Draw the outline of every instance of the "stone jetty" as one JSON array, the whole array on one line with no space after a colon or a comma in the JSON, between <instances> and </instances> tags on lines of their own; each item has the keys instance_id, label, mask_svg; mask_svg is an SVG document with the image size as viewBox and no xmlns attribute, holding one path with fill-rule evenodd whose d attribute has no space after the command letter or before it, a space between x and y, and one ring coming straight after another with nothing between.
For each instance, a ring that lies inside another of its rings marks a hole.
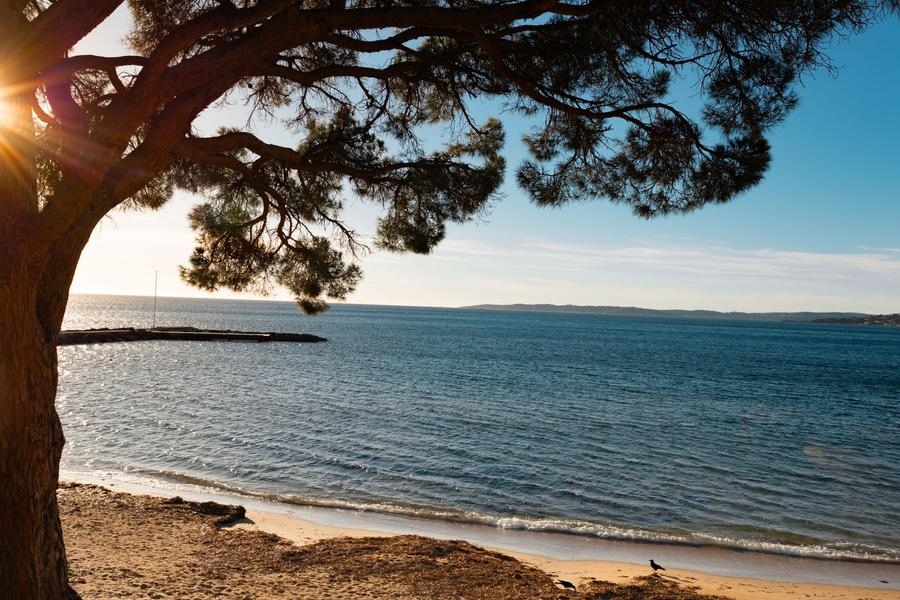
<instances>
[{"instance_id":1,"label":"stone jetty","mask_svg":"<svg viewBox=\"0 0 900 600\"><path fill-rule=\"evenodd\" d=\"M265 342L291 342L310 343L328 341L324 338L306 333L252 332L202 329L191 327L160 327L150 329L128 328L109 328L63 331L59 334L57 346L89 344L158 340L183 341L227 341L260 343Z\"/></svg>"}]
</instances>

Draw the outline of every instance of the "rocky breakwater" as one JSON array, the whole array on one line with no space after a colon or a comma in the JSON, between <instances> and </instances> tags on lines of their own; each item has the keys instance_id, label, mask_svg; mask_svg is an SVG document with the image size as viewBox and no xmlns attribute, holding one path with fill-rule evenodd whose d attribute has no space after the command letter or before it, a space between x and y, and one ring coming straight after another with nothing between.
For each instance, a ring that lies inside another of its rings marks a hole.
<instances>
[{"instance_id":1,"label":"rocky breakwater","mask_svg":"<svg viewBox=\"0 0 900 600\"><path fill-rule=\"evenodd\" d=\"M127 342L155 340L186 341L211 341L262 342L291 342L310 343L328 341L324 338L304 333L264 332L248 332L229 330L214 330L189 327L161 327L149 329L129 328L107 328L63 331L59 335L57 345L62 346L70 345Z\"/></svg>"}]
</instances>

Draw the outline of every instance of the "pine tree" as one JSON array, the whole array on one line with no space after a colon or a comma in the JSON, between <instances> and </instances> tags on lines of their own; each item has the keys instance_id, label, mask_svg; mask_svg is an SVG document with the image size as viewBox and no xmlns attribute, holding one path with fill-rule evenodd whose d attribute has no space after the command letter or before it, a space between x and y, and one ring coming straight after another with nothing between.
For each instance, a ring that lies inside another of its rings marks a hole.
<instances>
[{"instance_id":1,"label":"pine tree","mask_svg":"<svg viewBox=\"0 0 900 600\"><path fill-rule=\"evenodd\" d=\"M341 218L347 194L382 207L375 244L388 250L427 253L444 237L447 222L465 223L486 209L505 177L502 120L475 118L472 108L490 101L504 118L525 119L534 126L525 139L530 157L514 171L518 184L540 206L596 198L629 205L641 217L688 211L731 199L759 182L771 161L766 134L796 106L794 87L803 74L828 64L823 51L834 36L852 34L881 17L886 8L857 0L694 1L574 0L130 0L129 55L97 56L73 52L75 45L126 3L119 0L0 0L0 547L0 594L4 598L72 598L55 496L63 435L55 409L58 336L78 258L96 224L117 207L154 210L181 188L205 198L190 214L198 245L181 275L199 288L257 289L279 284L290 289L305 312L323 311L326 298L345 298L362 276L356 257L365 243ZM291 147L265 142L247 128L202 135L194 125L199 114L223 101L246 102L253 117L270 117L297 136ZM693 82L703 107L689 115L673 100L671 88L676 79ZM449 132L439 145L433 137L438 130Z\"/></svg>"}]
</instances>

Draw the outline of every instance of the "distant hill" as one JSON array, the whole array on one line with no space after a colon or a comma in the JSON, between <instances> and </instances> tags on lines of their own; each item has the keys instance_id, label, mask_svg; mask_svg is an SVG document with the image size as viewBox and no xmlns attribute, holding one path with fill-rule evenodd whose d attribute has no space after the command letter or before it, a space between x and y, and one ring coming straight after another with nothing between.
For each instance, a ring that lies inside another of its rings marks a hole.
<instances>
[{"instance_id":1,"label":"distant hill","mask_svg":"<svg viewBox=\"0 0 900 600\"><path fill-rule=\"evenodd\" d=\"M869 324L867 320L877 316L860 313L824 312L772 312L768 313L724 312L708 310L662 310L633 307L536 304L514 304L506 305L483 304L462 308L468 309L534 312L572 313L631 316L697 318L738 320L849 323Z\"/></svg>"}]
</instances>

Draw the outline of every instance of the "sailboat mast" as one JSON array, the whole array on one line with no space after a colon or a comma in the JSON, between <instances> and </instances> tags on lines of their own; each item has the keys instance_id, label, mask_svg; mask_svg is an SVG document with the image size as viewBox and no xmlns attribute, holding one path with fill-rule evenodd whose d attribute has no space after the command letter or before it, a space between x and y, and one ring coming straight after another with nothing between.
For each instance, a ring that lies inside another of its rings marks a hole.
<instances>
[{"instance_id":1,"label":"sailboat mast","mask_svg":"<svg viewBox=\"0 0 900 600\"><path fill-rule=\"evenodd\" d=\"M156 325L157 296L158 284L158 271L159 270L155 271L154 284L154 294L153 311L153 315L152 328L155 329Z\"/></svg>"}]
</instances>

